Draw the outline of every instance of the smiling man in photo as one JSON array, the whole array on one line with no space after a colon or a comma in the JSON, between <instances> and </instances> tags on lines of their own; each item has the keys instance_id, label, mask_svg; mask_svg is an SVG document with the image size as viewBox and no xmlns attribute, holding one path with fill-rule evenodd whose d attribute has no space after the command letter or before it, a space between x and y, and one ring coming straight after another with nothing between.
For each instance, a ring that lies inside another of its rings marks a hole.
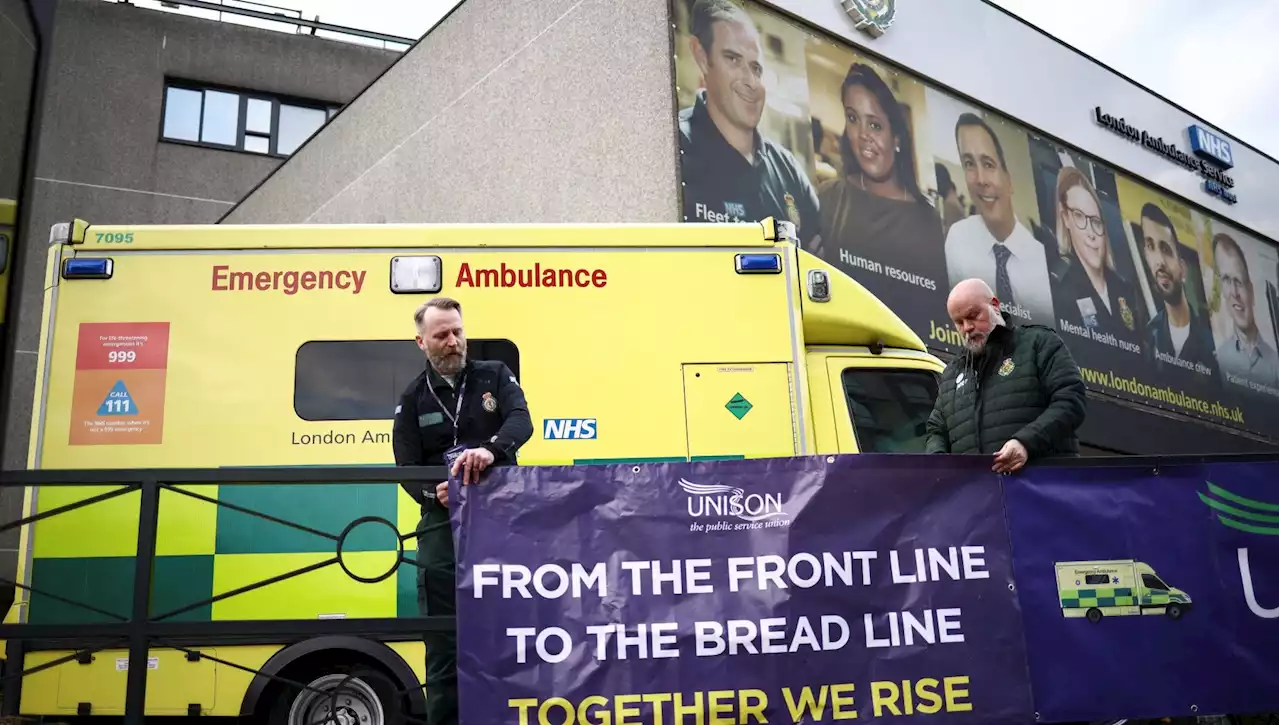
<instances>
[{"instance_id":1,"label":"smiling man in photo","mask_svg":"<svg viewBox=\"0 0 1280 725\"><path fill-rule=\"evenodd\" d=\"M948 231L945 248L948 276L952 284L971 278L981 279L993 289L1002 304L1000 308L1022 323L1033 323L1056 329L1045 248L1016 217L1013 206L1013 184L1000 140L988 124L975 114L965 113L959 116L955 129L957 147L970 197L979 213L954 223Z\"/></svg>"},{"instance_id":2,"label":"smiling man in photo","mask_svg":"<svg viewBox=\"0 0 1280 725\"><path fill-rule=\"evenodd\" d=\"M1243 251L1233 238L1225 234L1218 234L1211 240L1215 264L1221 287L1222 302L1232 320L1232 327L1218 348L1218 361L1229 382L1245 386L1251 381L1270 388L1276 387L1278 375L1276 350L1263 339L1257 326L1254 310L1254 289Z\"/></svg>"},{"instance_id":3,"label":"smiling man in photo","mask_svg":"<svg viewBox=\"0 0 1280 725\"><path fill-rule=\"evenodd\" d=\"M816 250L819 219L817 194L800 162L783 146L761 135L758 128L766 107L765 58L758 29L748 14L729 0L697 0L692 9L690 23L690 49L706 86L697 92L693 105L678 112L678 123L683 186L683 215L688 222L755 222L767 217L794 222L800 241L811 251Z\"/></svg>"}]
</instances>

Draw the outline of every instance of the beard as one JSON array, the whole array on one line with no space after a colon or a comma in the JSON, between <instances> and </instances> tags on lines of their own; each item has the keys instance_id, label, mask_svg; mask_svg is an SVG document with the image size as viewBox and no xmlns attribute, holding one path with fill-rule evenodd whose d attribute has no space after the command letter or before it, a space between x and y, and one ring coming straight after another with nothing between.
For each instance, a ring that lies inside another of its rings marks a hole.
<instances>
[{"instance_id":1,"label":"beard","mask_svg":"<svg viewBox=\"0 0 1280 725\"><path fill-rule=\"evenodd\" d=\"M445 350L437 352L428 352L428 359L433 368L442 375L455 375L464 367L466 360L466 348L464 344L454 351Z\"/></svg>"},{"instance_id":2,"label":"beard","mask_svg":"<svg viewBox=\"0 0 1280 725\"><path fill-rule=\"evenodd\" d=\"M1183 283L1179 280L1174 280L1169 290L1166 292L1162 289L1160 289L1161 294L1166 302L1173 305L1179 305L1183 299L1184 293L1184 288Z\"/></svg>"},{"instance_id":3,"label":"beard","mask_svg":"<svg viewBox=\"0 0 1280 725\"><path fill-rule=\"evenodd\" d=\"M988 338L987 334L969 336L965 341L965 346L971 353L976 354L981 353L985 347Z\"/></svg>"}]
</instances>

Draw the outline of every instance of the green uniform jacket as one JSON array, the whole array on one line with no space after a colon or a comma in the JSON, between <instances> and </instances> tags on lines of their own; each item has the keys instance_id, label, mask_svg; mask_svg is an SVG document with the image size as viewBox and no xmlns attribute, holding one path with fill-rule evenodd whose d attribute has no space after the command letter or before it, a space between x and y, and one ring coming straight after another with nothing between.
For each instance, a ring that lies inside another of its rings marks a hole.
<instances>
[{"instance_id":1,"label":"green uniform jacket","mask_svg":"<svg viewBox=\"0 0 1280 725\"><path fill-rule=\"evenodd\" d=\"M1028 460L1046 456L1079 455L1079 445L1076 432L1086 415L1086 390L1078 368L1064 343L1054 330L1040 325L1012 326L1006 314L1006 325L993 328L984 351L976 355L966 352L953 359L944 370L935 404L926 426L926 452L995 454L1010 438L1020 441L1028 451Z\"/></svg>"}]
</instances>

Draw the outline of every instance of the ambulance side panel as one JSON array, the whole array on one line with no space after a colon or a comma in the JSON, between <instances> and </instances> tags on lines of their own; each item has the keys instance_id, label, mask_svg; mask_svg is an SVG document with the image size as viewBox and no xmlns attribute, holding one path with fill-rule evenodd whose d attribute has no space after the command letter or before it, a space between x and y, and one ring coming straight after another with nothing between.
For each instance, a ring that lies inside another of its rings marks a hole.
<instances>
[{"instance_id":1,"label":"ambulance side panel","mask_svg":"<svg viewBox=\"0 0 1280 725\"><path fill-rule=\"evenodd\" d=\"M689 456L696 460L739 457L784 457L796 455L800 450L790 363L769 363L752 365L712 364L684 365L684 385Z\"/></svg>"}]
</instances>

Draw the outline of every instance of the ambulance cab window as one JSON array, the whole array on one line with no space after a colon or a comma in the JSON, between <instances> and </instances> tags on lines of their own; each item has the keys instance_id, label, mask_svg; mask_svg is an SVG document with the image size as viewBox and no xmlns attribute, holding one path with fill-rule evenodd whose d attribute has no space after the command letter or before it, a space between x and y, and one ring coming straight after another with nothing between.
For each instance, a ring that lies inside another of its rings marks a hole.
<instances>
[{"instance_id":1,"label":"ambulance cab window","mask_svg":"<svg viewBox=\"0 0 1280 725\"><path fill-rule=\"evenodd\" d=\"M1159 590L1168 591L1169 586L1156 576L1149 574L1143 574L1142 577L1143 585L1147 588L1153 590Z\"/></svg>"},{"instance_id":2,"label":"ambulance cab window","mask_svg":"<svg viewBox=\"0 0 1280 725\"><path fill-rule=\"evenodd\" d=\"M855 368L846 368L842 374L842 381L851 413L854 433L860 452L925 452L926 422L932 410L938 385L935 373L919 370Z\"/></svg>"},{"instance_id":3,"label":"ambulance cab window","mask_svg":"<svg viewBox=\"0 0 1280 725\"><path fill-rule=\"evenodd\" d=\"M298 418L311 421L391 420L399 397L412 380L422 372L426 363L424 354L413 340L340 340L336 341L309 341L298 347L295 359L294 406ZM474 359L500 360L508 366L516 377L520 376L518 348L510 340L469 339L468 356Z\"/></svg>"}]
</instances>

